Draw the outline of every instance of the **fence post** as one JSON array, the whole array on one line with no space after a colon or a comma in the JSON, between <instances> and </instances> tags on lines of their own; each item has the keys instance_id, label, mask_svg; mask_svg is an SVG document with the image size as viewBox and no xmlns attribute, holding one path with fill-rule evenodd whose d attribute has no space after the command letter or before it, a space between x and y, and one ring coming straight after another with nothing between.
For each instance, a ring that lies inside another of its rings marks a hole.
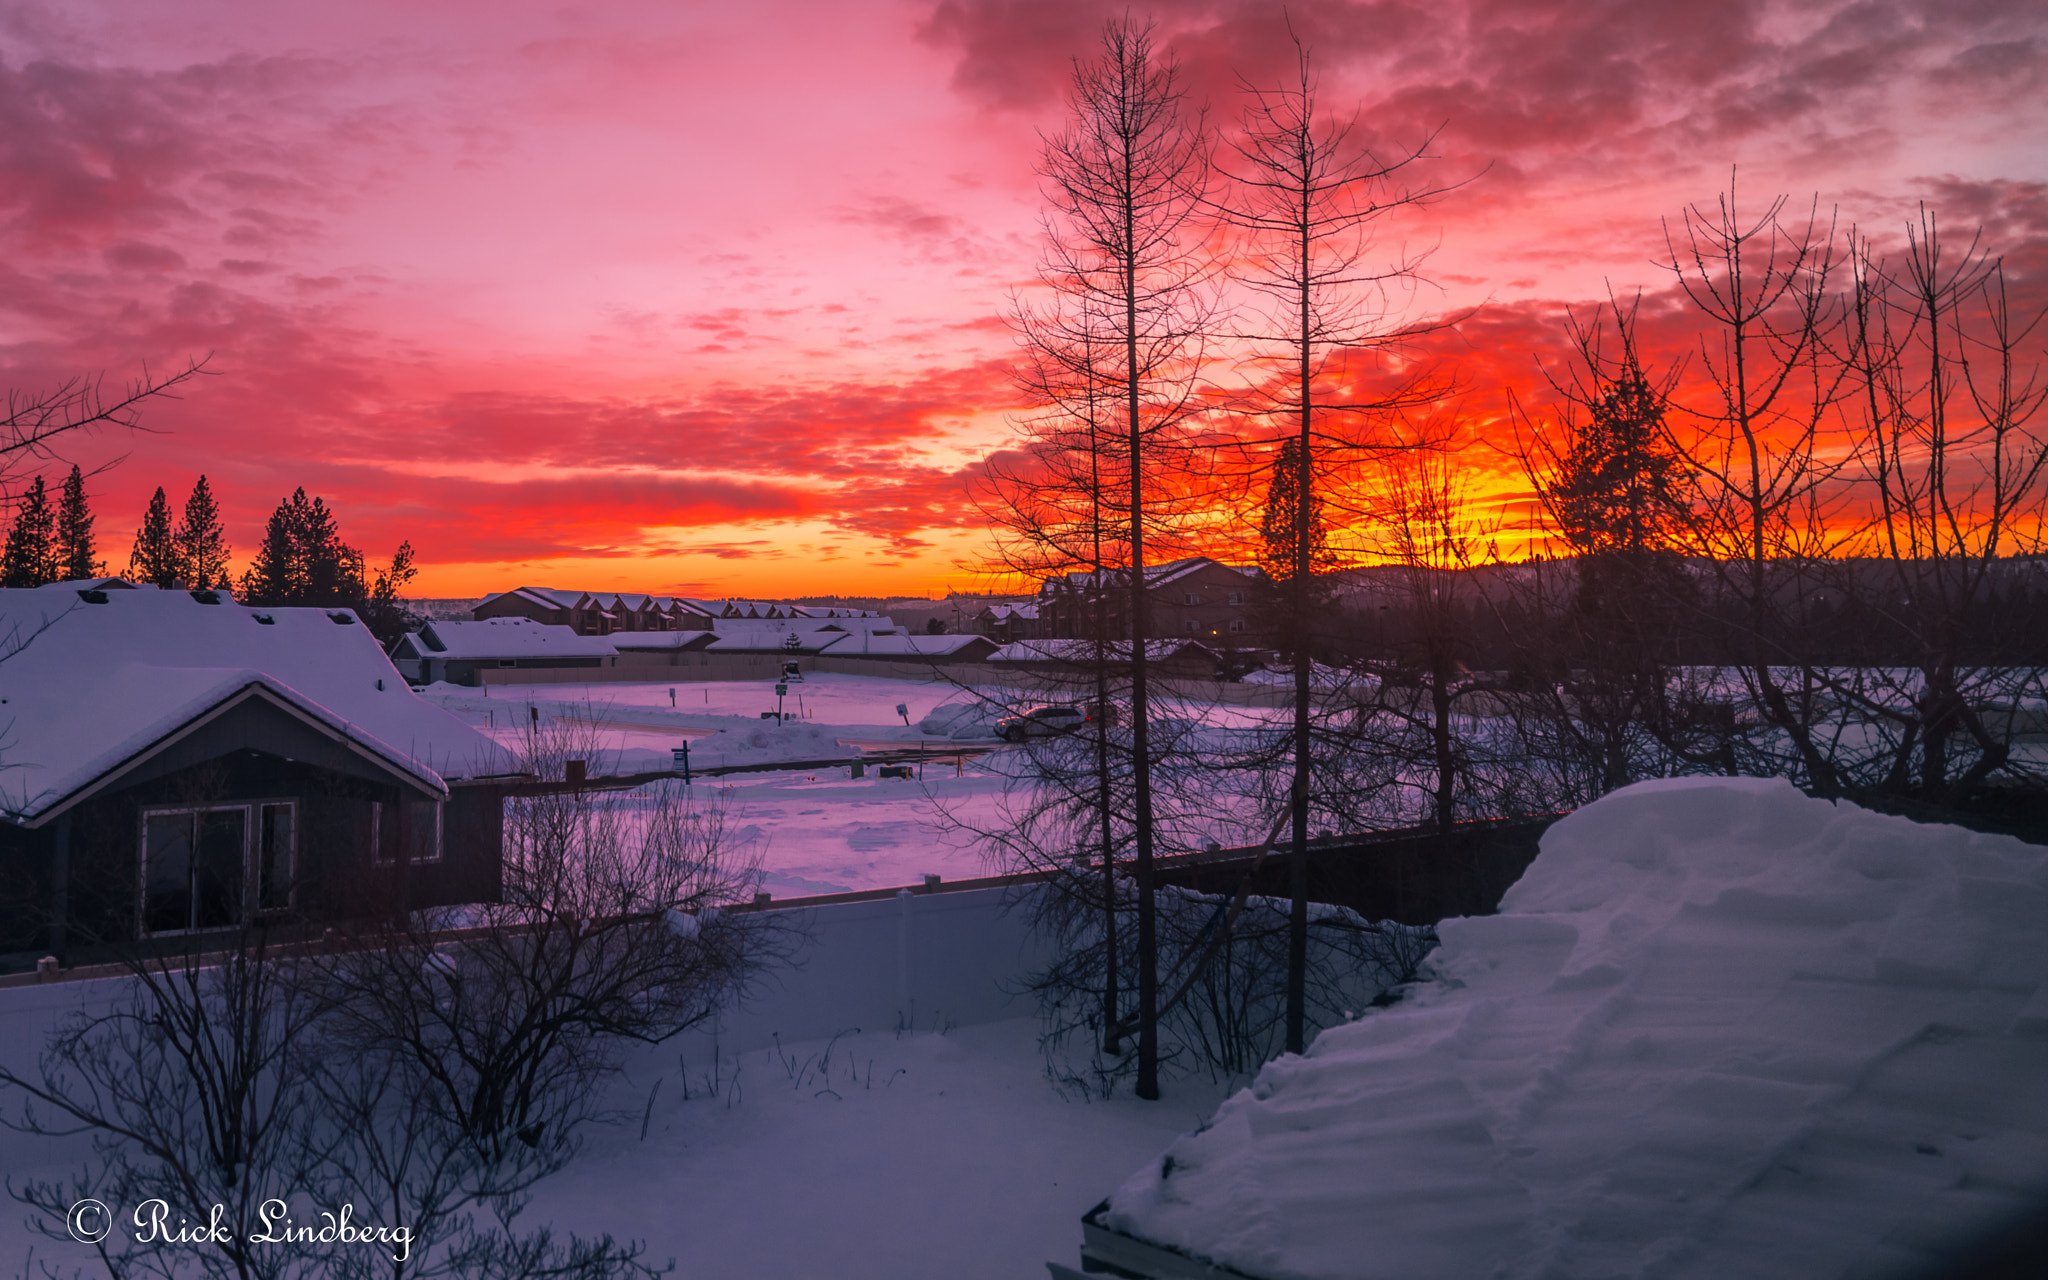
<instances>
[{"instance_id":1,"label":"fence post","mask_svg":"<svg viewBox=\"0 0 2048 1280\"><path fill-rule=\"evenodd\" d=\"M914 895L911 888L898 889L896 896L899 904L898 960L898 989L899 1021L904 1029L915 1030L913 925Z\"/></svg>"}]
</instances>

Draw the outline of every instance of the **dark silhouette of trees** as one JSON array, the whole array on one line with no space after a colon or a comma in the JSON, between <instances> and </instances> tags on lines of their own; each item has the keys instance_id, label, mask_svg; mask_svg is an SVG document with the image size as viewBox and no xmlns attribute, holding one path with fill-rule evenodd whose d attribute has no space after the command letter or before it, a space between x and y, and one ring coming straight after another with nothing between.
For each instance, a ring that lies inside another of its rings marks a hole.
<instances>
[{"instance_id":1,"label":"dark silhouette of trees","mask_svg":"<svg viewBox=\"0 0 2048 1280\"><path fill-rule=\"evenodd\" d=\"M272 512L255 558L242 577L240 595L246 604L354 609L380 641L388 646L418 621L404 606L401 592L416 574L411 543L402 543L388 566L368 576L363 553L342 539L334 512L318 497L308 497L302 485Z\"/></svg>"},{"instance_id":2,"label":"dark silhouette of trees","mask_svg":"<svg viewBox=\"0 0 2048 1280\"><path fill-rule=\"evenodd\" d=\"M181 580L182 566L173 529L173 519L164 489L159 485L153 493L134 543L128 566L128 578L169 590Z\"/></svg>"},{"instance_id":3,"label":"dark silhouette of trees","mask_svg":"<svg viewBox=\"0 0 2048 1280\"><path fill-rule=\"evenodd\" d=\"M201 473L185 503L174 538L182 578L195 590L228 585L229 548L219 510L206 476Z\"/></svg>"},{"instance_id":4,"label":"dark silhouette of trees","mask_svg":"<svg viewBox=\"0 0 2048 1280\"><path fill-rule=\"evenodd\" d=\"M1833 690L1867 720L1883 745L1874 756L1837 770L1856 788L1949 808L1965 801L2013 761L2014 707L2042 697L2039 657L2048 647L2037 620L2016 604L2010 557L2043 550L2043 510L2048 507L2048 436L2036 420L2048 398L2048 386L2024 357L2047 312L2014 314L2003 263L1973 237L1958 253L1944 240L1935 217L1923 210L1898 261L1888 263L1852 232L1852 291L1844 345L1853 383L1852 424L1860 438L1861 485L1876 495L1877 516L1868 539L1880 568L1851 593L1858 613L1896 641L1899 665L1871 664L1852 681L1836 677Z\"/></svg>"},{"instance_id":5,"label":"dark silhouette of trees","mask_svg":"<svg viewBox=\"0 0 2048 1280\"><path fill-rule=\"evenodd\" d=\"M1442 393L1424 377L1382 395L1361 395L1342 366L1354 352L1391 345L1402 337L1400 292L1416 284L1420 257L1402 252L1380 262L1372 230L1390 211L1429 202L1445 189L1401 185L1412 166L1424 158L1428 142L1383 155L1352 135L1356 124L1318 116L1318 85L1308 49L1297 40L1297 75L1277 89L1252 87L1240 132L1230 146L1236 157L1230 190L1217 209L1243 241L1230 277L1256 300L1240 338L1250 344L1260 377L1250 396L1249 413L1280 433L1280 448L1270 453L1271 492L1286 506L1279 525L1270 501L1261 541L1269 576L1284 586L1276 594L1282 646L1293 658L1295 703L1292 788L1295 898L1291 927L1288 1050L1303 1049L1302 972L1307 946L1307 850L1312 758L1310 621L1320 615L1317 583L1334 562L1321 520L1331 476L1392 442L1371 439L1372 424L1406 404L1421 403Z\"/></svg>"},{"instance_id":6,"label":"dark silhouette of trees","mask_svg":"<svg viewBox=\"0 0 2048 1280\"><path fill-rule=\"evenodd\" d=\"M1150 25L1125 18L1107 24L1100 57L1075 68L1068 127L1047 141L1040 168L1048 187L1047 258L1041 274L1062 296L1066 307L1043 317L1037 331L1048 350L1082 354L1105 404L1114 404L1123 450L1124 584L1128 592L1133 869L1137 883L1138 1097L1158 1097L1157 962L1152 860L1154 848L1146 561L1148 547L1185 504L1179 436L1197 408L1193 375L1209 342L1212 314L1200 291L1208 271L1201 218L1207 191L1209 138L1200 117L1190 112L1173 59L1155 53Z\"/></svg>"},{"instance_id":7,"label":"dark silhouette of trees","mask_svg":"<svg viewBox=\"0 0 2048 1280\"><path fill-rule=\"evenodd\" d=\"M302 485L272 512L255 559L242 578L241 598L252 605L352 607L366 599L362 554L341 539L334 514L318 496L309 498Z\"/></svg>"},{"instance_id":8,"label":"dark silhouette of trees","mask_svg":"<svg viewBox=\"0 0 2048 1280\"><path fill-rule=\"evenodd\" d=\"M55 517L49 503L44 479L39 474L32 481L18 505L15 520L0 554L0 586L11 588L32 588L56 580L52 545Z\"/></svg>"},{"instance_id":9,"label":"dark silhouette of trees","mask_svg":"<svg viewBox=\"0 0 2048 1280\"><path fill-rule=\"evenodd\" d=\"M74 464L60 492L53 549L55 575L58 580L77 580L95 578L104 572L104 564L97 558L94 531L95 517L91 514L81 469Z\"/></svg>"}]
</instances>

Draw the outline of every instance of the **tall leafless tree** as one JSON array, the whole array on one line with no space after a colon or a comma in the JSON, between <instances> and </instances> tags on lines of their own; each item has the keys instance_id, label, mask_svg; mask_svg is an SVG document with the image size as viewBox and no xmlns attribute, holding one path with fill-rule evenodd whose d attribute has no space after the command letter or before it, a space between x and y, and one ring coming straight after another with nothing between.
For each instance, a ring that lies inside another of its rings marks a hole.
<instances>
[{"instance_id":1,"label":"tall leafless tree","mask_svg":"<svg viewBox=\"0 0 2048 1280\"><path fill-rule=\"evenodd\" d=\"M1150 771L1147 589L1147 551L1179 497L1173 466L1177 439L1198 409L1196 373L1207 350L1212 317L1202 289L1209 268L1204 254L1202 210L1208 184L1208 137L1202 118L1186 103L1174 59L1155 50L1151 26L1126 17L1106 25L1100 57L1076 65L1069 97L1069 125L1045 143L1041 166L1049 204L1044 279L1067 302L1091 343L1100 339L1099 384L1116 398L1122 423L1127 534L1124 539L1130 679L1134 871L1137 880L1138 1096L1158 1097L1156 937L1151 893L1154 838Z\"/></svg>"},{"instance_id":2,"label":"tall leafless tree","mask_svg":"<svg viewBox=\"0 0 2048 1280\"><path fill-rule=\"evenodd\" d=\"M1934 215L1922 210L1896 263L1884 260L1866 237L1850 234L1852 285L1844 354L1853 376L1852 419L1862 436L1860 484L1877 507L1868 546L1887 571L1856 593L1862 612L1903 644L1909 682L1881 663L1839 694L1881 734L1885 755L1857 771L1863 787L1952 807L2012 761L2013 708L2030 694L2038 697L2040 635L2015 619L2009 601L2026 586L2010 581L2013 556L2040 551L2048 496L2048 437L2037 423L2048 389L2023 355L2044 314L2014 314L2003 265L1975 237L1958 253L1946 244Z\"/></svg>"},{"instance_id":3,"label":"tall leafless tree","mask_svg":"<svg viewBox=\"0 0 2048 1280\"><path fill-rule=\"evenodd\" d=\"M1423 254L1385 250L1375 232L1390 213L1429 202L1448 188L1409 183L1430 142L1383 152L1362 139L1357 123L1319 115L1318 85L1308 48L1297 40L1296 76L1279 88L1251 87L1240 131L1231 140L1233 179L1218 212L1242 237L1231 279L1255 300L1240 338L1249 344L1259 377L1249 410L1268 425L1258 453L1295 473L1286 478L1294 521L1278 593L1283 645L1292 652L1294 678L1291 805L1292 815L1293 903L1290 926L1287 1049L1303 1049L1303 975L1308 937L1307 859L1312 747L1312 651L1307 632L1327 557L1318 555L1317 511L1329 506L1328 475L1392 444L1371 434L1370 423L1441 392L1428 379L1411 379L1381 394L1362 396L1342 366L1359 354L1413 336L1403 323Z\"/></svg>"},{"instance_id":4,"label":"tall leafless tree","mask_svg":"<svg viewBox=\"0 0 2048 1280\"><path fill-rule=\"evenodd\" d=\"M1837 797L1843 790L1818 728L1828 698L1813 670L1786 647L1786 578L1796 601L1810 572L1833 556L1845 540L1840 478L1851 443L1841 433L1837 410L1847 370L1831 353L1830 338L1841 318L1833 288L1840 264L1834 231L1813 208L1803 217L1788 216L1785 197L1769 200L1760 214L1743 214L1732 187L1712 208L1688 207L1679 232L1667 229L1668 269L1702 325L1697 370L1705 385L1696 397L1675 397L1666 433L1695 479L1690 547L1715 573L1718 592L1735 610L1742 653L1733 670L1767 725L1789 741L1795 767L1818 796ZM1788 687L1785 667L1797 673Z\"/></svg>"}]
</instances>

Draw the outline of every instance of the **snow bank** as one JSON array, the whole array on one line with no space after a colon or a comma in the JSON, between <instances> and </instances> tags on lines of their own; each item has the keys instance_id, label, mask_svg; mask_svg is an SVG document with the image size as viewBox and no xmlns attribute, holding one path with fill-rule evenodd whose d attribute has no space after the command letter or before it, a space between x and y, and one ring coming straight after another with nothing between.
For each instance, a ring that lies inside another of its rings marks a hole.
<instances>
[{"instance_id":1,"label":"snow bank","mask_svg":"<svg viewBox=\"0 0 2048 1280\"><path fill-rule=\"evenodd\" d=\"M1113 1196L1106 1225L1264 1277L1497 1276L1815 1277L1877 1273L1930 1263L2048 1195L2048 849L1806 799L1782 781L1687 779L1629 787L1558 823L1496 917L1445 920L1429 979L1398 1005L1323 1033L1304 1056L1283 1058Z\"/></svg>"}]
</instances>

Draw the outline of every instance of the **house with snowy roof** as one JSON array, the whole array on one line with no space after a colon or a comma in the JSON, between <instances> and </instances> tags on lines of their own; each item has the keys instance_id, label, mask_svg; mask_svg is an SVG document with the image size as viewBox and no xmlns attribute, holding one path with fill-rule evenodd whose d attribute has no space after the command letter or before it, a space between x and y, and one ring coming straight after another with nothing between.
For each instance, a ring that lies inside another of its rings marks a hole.
<instances>
[{"instance_id":1,"label":"house with snowy roof","mask_svg":"<svg viewBox=\"0 0 2048 1280\"><path fill-rule=\"evenodd\" d=\"M495 900L501 884L503 786L520 774L520 762L491 739L413 693L353 611L339 609L246 607L225 592L56 584L0 593L0 956L19 962L82 940L153 937L231 928L254 919L329 918L361 911Z\"/></svg>"},{"instance_id":2,"label":"house with snowy roof","mask_svg":"<svg viewBox=\"0 0 2048 1280\"><path fill-rule=\"evenodd\" d=\"M1131 645L1127 640L1099 646L1094 641L1056 638L1013 642L996 649L985 660L993 666L1062 681L1104 662L1113 667L1127 666L1131 660ZM1151 674L1172 679L1218 681L1222 655L1199 641L1178 639L1147 640L1144 653Z\"/></svg>"},{"instance_id":3,"label":"house with snowy roof","mask_svg":"<svg viewBox=\"0 0 2048 1280\"><path fill-rule=\"evenodd\" d=\"M394 665L413 684L447 683L474 686L485 684L485 672L580 669L594 671L617 665L619 651L614 641L602 636L583 636L567 625L540 624L522 616L502 616L480 621L431 621L400 638L391 651ZM655 632L660 635L685 633Z\"/></svg>"},{"instance_id":4,"label":"house with snowy roof","mask_svg":"<svg viewBox=\"0 0 2048 1280\"><path fill-rule=\"evenodd\" d=\"M1201 555L1148 566L1144 570L1148 633L1152 636L1197 640L1213 648L1257 648L1271 644L1272 634L1258 610L1257 589L1265 579L1258 567L1230 565ZM1112 569L1051 576L1042 583L1037 600L1037 637L1087 639L1097 634L1099 610L1110 639L1129 638L1130 579L1128 570Z\"/></svg>"},{"instance_id":5,"label":"house with snowy roof","mask_svg":"<svg viewBox=\"0 0 2048 1280\"><path fill-rule=\"evenodd\" d=\"M972 625L976 633L988 637L1000 645L1020 640L1035 639L1040 637L1040 607L1034 603L998 603L986 606L972 617Z\"/></svg>"}]
</instances>

